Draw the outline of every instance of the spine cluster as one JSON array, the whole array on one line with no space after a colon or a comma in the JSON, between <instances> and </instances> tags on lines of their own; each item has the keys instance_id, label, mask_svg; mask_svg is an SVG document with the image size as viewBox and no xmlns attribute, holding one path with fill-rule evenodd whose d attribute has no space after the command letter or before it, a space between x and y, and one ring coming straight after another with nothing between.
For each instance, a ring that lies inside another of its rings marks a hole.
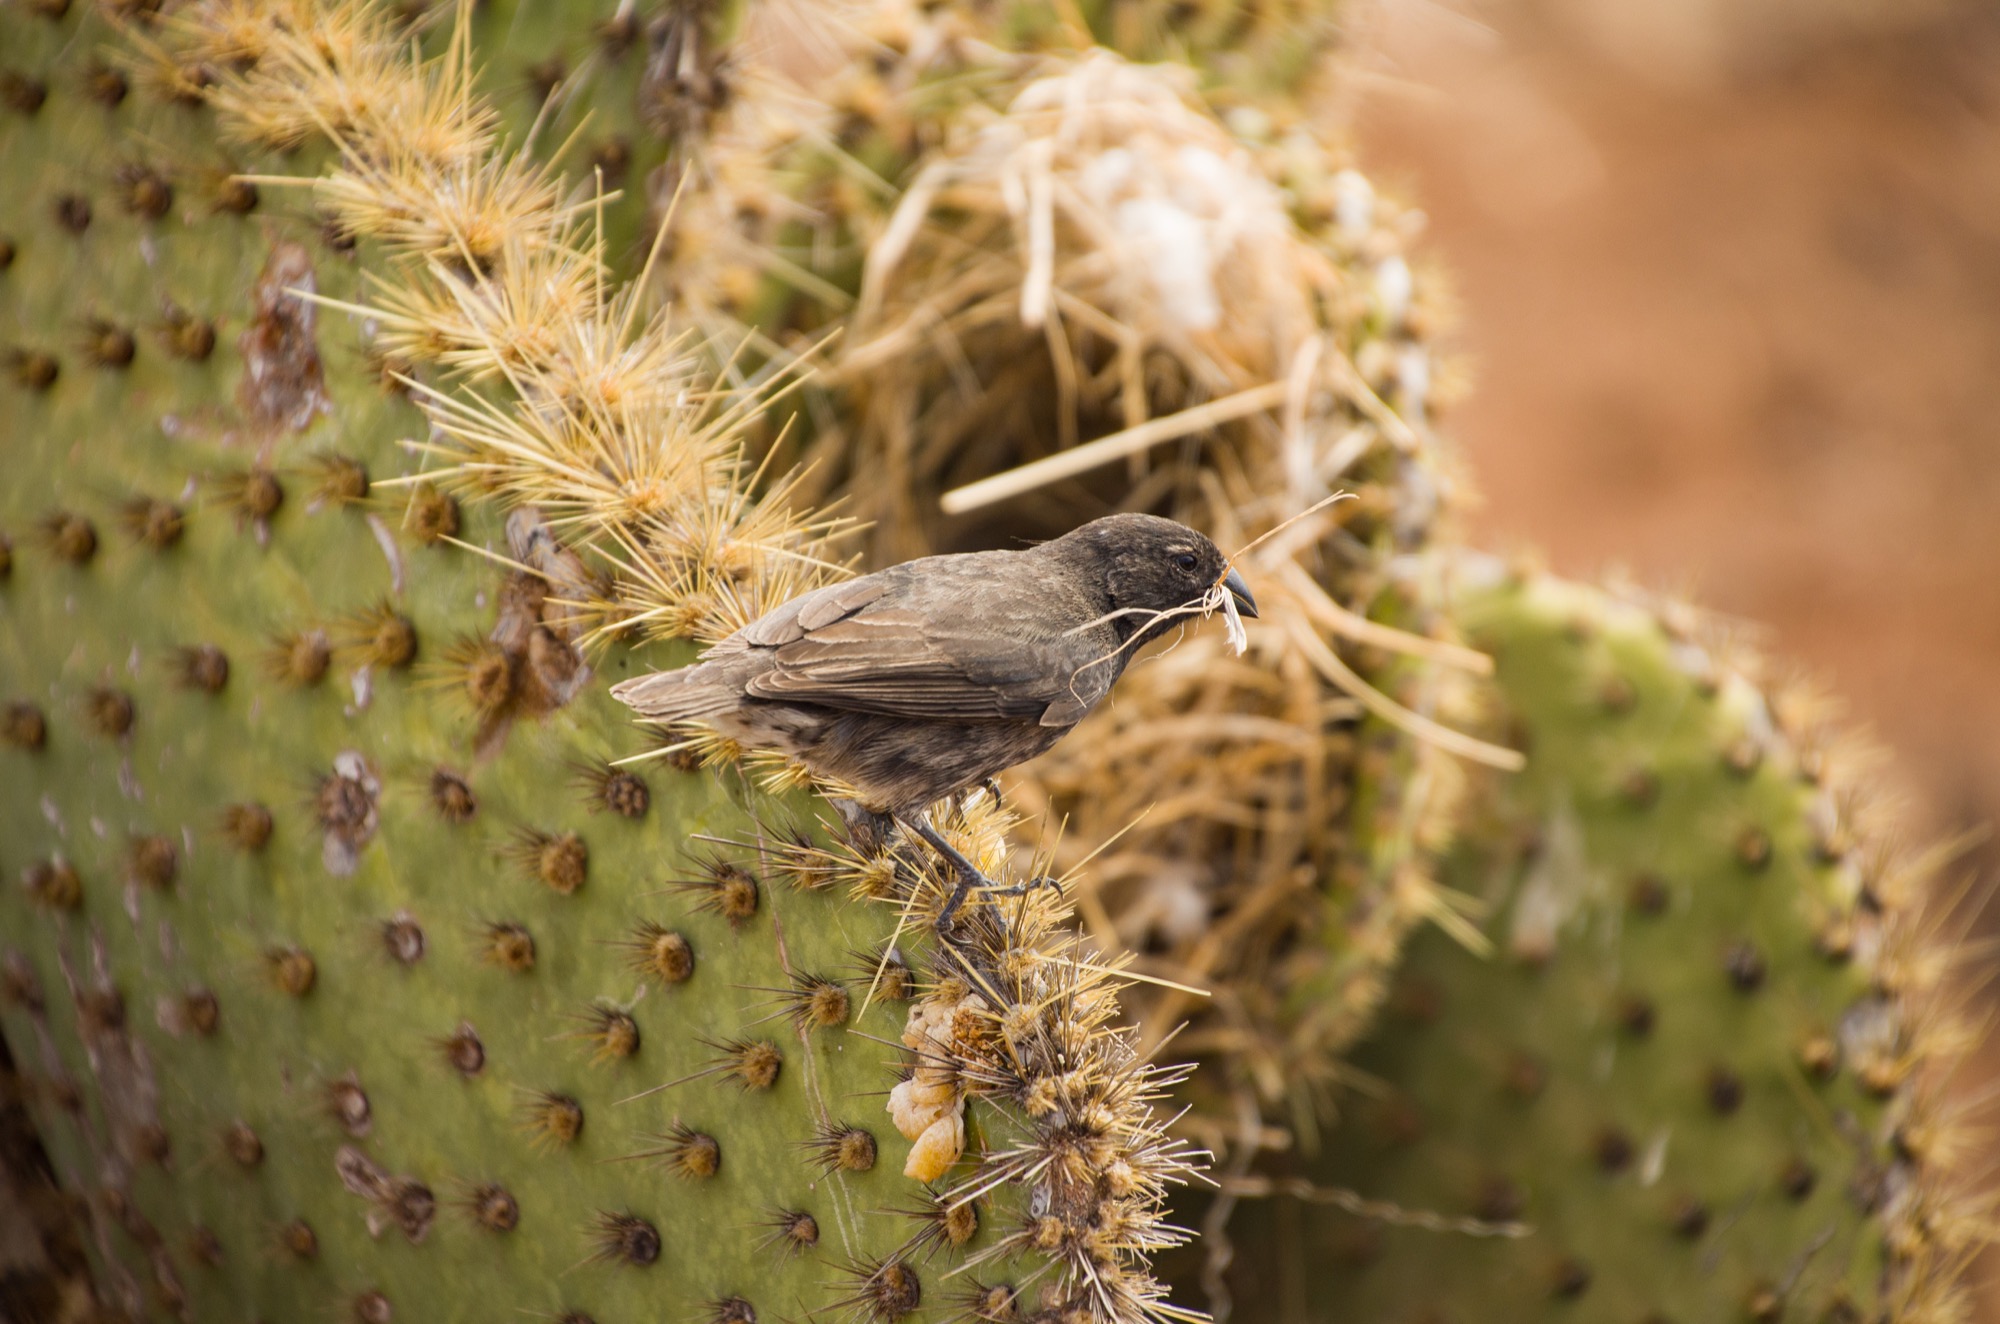
<instances>
[{"instance_id":1,"label":"spine cluster","mask_svg":"<svg viewBox=\"0 0 2000 1324\"><path fill-rule=\"evenodd\" d=\"M1147 1267L1154 1252L1184 1243L1188 1234L1161 1217L1169 1190L1195 1176L1204 1157L1172 1134L1155 1105L1186 1073L1150 1063L1134 1031L1115 1026L1129 958L1102 960L1068 927L1069 911L1050 887L1034 887L1013 898L982 899L932 951L901 1040L912 1054L908 1074L889 1092L890 1119L911 1144L904 1175L933 1186L932 1211L906 1248L913 1255L979 1206L998 1205L1010 1223L965 1260L965 1272L990 1271L1018 1259L1050 1261L1039 1308L1055 1320L1199 1319L1171 1304ZM898 909L910 931L927 932L953 890L953 876L906 848L830 852L771 833L766 849L779 873L820 887L847 883L859 897ZM943 820L943 830L957 848L997 877L1009 876L1011 817L981 794ZM908 978L893 947L864 964L869 998L891 994ZM968 1104L984 1104L972 1118L982 1143L968 1156Z\"/></svg>"},{"instance_id":2,"label":"spine cluster","mask_svg":"<svg viewBox=\"0 0 2000 1324\"><path fill-rule=\"evenodd\" d=\"M601 224L602 187L575 189L525 145L502 142L495 113L475 95L468 7L459 6L445 53L427 61L386 8L358 3L275 0L269 3L197 4L174 14L147 53L159 75L198 89L218 113L227 137L278 151L330 139L338 159L320 178L264 177L258 185L310 187L329 227L348 240L371 242L384 259L365 304L340 306L370 321L384 371L409 390L431 424L428 436L405 443L432 463L423 476L378 483L415 489L414 520L436 526L438 493L536 509L566 545L586 551L590 568L561 604L605 634L716 641L781 601L843 571L825 541L841 524L796 512L786 482L758 483L743 448L768 393L719 387L711 358L662 311L646 313L644 279L611 289Z\"/></svg>"}]
</instances>

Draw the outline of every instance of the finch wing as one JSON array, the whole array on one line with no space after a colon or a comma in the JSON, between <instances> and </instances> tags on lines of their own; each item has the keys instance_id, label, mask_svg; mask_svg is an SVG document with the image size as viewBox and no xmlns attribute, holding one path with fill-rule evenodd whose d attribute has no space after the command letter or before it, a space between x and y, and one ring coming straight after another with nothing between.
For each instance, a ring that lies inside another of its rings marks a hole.
<instances>
[{"instance_id":1,"label":"finch wing","mask_svg":"<svg viewBox=\"0 0 2000 1324\"><path fill-rule=\"evenodd\" d=\"M772 666L749 681L745 690L755 697L917 719L970 721L1032 720L1051 725L1072 725L1108 690L1115 669L1103 665L1078 674L1077 640L1039 641L1009 628L1005 613L941 620L937 614L886 604L866 606L776 647Z\"/></svg>"}]
</instances>

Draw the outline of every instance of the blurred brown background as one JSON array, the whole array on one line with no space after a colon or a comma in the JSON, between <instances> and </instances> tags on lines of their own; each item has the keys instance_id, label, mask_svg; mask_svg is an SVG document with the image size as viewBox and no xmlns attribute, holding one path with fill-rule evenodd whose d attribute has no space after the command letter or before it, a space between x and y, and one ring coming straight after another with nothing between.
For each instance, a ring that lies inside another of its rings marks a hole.
<instances>
[{"instance_id":1,"label":"blurred brown background","mask_svg":"<svg viewBox=\"0 0 2000 1324\"><path fill-rule=\"evenodd\" d=\"M1370 172L1430 213L1431 241L1463 304L1458 337L1477 382L1445 426L1468 452L1485 498L1474 532L1488 546L1544 548L1554 568L1578 575L1624 566L1645 585L1687 589L1708 606L1768 625L1764 643L1846 697L1852 717L1896 752L1896 769L1933 832L2000 824L2000 11L1917 0L1496 0L1483 4L1381 0L1364 10L1353 113ZM1991 837L1975 845L1951 881L1989 890L2000 860ZM2000 1320L2000 1291L1989 1285L1987 1318ZM1975 926L2000 933L1991 901Z\"/></svg>"},{"instance_id":2,"label":"blurred brown background","mask_svg":"<svg viewBox=\"0 0 2000 1324\"><path fill-rule=\"evenodd\" d=\"M1484 498L1476 532L1488 545L1543 547L1557 569L1582 575L1621 565L1651 586L1689 589L1708 606L1769 625L1769 646L1829 682L1888 745L1938 828L2000 822L2000 18L1906 0L1854 12L1748 20L1754 0L1713 8L1697 0L1512 0L1474 14L1417 0L1387 0L1368 16L1370 48L1357 109L1368 166L1430 213L1431 242L1463 304L1458 340L1477 382L1445 424L1469 455Z\"/></svg>"}]
</instances>

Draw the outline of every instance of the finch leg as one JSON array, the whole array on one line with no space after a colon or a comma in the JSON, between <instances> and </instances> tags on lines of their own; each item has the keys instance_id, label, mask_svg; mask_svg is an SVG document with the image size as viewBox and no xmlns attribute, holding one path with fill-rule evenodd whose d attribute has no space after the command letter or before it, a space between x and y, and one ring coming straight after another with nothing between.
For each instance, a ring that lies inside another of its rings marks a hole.
<instances>
[{"instance_id":1,"label":"finch leg","mask_svg":"<svg viewBox=\"0 0 2000 1324\"><path fill-rule=\"evenodd\" d=\"M897 819L953 865L958 877L957 885L938 917L935 926L941 929L948 925L971 891L975 888L1001 896L1017 896L1039 887L1051 887L1061 894L1061 884L1053 878L1037 878L1025 884L1010 886L1003 885L989 878L966 857L952 846L923 818Z\"/></svg>"},{"instance_id":2,"label":"finch leg","mask_svg":"<svg viewBox=\"0 0 2000 1324\"><path fill-rule=\"evenodd\" d=\"M892 828L897 821L892 815L870 811L855 801L844 798L829 797L829 802L841 816L851 844L865 855L873 855L887 846Z\"/></svg>"},{"instance_id":3,"label":"finch leg","mask_svg":"<svg viewBox=\"0 0 2000 1324\"><path fill-rule=\"evenodd\" d=\"M957 885L935 923L941 929L947 926L973 888L996 889L1000 886L985 875L965 856L955 848L922 817L918 816L899 821L923 840L935 851L953 865L958 876Z\"/></svg>"}]
</instances>

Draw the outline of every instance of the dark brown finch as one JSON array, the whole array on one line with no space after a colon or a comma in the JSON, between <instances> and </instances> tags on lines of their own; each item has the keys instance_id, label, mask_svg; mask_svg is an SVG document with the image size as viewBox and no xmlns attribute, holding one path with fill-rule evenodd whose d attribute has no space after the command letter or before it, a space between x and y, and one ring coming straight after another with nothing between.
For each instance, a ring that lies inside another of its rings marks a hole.
<instances>
[{"instance_id":1,"label":"dark brown finch","mask_svg":"<svg viewBox=\"0 0 2000 1324\"><path fill-rule=\"evenodd\" d=\"M1183 524L1150 515L1124 514L1099 519L1032 549L924 557L794 598L713 647L695 665L622 682L611 692L648 720L669 724L698 721L750 747L783 751L820 776L850 785L864 811L897 819L953 861L961 876L961 889L943 911L947 920L968 886L989 884L923 820L926 807L1048 750L1102 700L1141 645L1220 605L1226 591L1240 615L1257 615L1249 590L1210 539Z\"/></svg>"}]
</instances>

